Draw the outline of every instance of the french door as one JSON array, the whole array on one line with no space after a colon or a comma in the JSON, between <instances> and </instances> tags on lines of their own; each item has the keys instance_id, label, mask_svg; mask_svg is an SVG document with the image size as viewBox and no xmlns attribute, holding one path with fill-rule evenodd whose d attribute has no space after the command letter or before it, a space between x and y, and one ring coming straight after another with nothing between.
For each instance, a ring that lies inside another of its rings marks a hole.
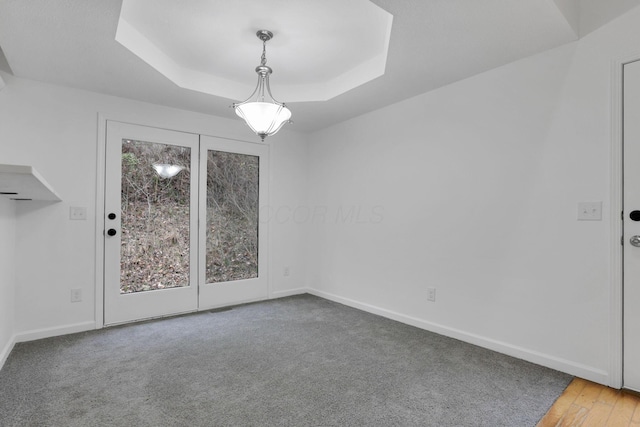
<instances>
[{"instance_id":1,"label":"french door","mask_svg":"<svg viewBox=\"0 0 640 427\"><path fill-rule=\"evenodd\" d=\"M267 160L268 150L266 146L112 121L107 121L104 233L104 324L108 325L193 311L267 298L268 294L266 263L266 227L260 226L260 207L267 201Z\"/></svg>"},{"instance_id":2,"label":"french door","mask_svg":"<svg viewBox=\"0 0 640 427\"><path fill-rule=\"evenodd\" d=\"M260 224L260 206L265 206L267 198L268 179L267 174L267 146L228 140L201 135L200 170L204 178L200 180L200 243L199 259L200 271L199 304L202 309L232 304L241 301L265 299L268 295L266 251L267 229Z\"/></svg>"}]
</instances>

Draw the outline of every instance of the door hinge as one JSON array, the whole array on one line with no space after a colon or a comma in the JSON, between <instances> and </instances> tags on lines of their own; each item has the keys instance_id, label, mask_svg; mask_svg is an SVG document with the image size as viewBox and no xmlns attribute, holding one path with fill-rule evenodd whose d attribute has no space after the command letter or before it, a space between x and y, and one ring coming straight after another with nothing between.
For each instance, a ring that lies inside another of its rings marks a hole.
<instances>
[{"instance_id":1,"label":"door hinge","mask_svg":"<svg viewBox=\"0 0 640 427\"><path fill-rule=\"evenodd\" d=\"M624 246L624 236L621 236L621 241L620 239L621 246Z\"/></svg>"}]
</instances>

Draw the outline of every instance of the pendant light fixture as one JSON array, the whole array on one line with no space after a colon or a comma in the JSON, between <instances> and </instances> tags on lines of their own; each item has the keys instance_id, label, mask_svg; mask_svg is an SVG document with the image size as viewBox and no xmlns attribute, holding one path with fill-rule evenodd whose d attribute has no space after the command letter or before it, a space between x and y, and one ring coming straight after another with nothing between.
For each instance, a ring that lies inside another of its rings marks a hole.
<instances>
[{"instance_id":1,"label":"pendant light fixture","mask_svg":"<svg viewBox=\"0 0 640 427\"><path fill-rule=\"evenodd\" d=\"M233 107L237 115L244 119L248 126L264 141L265 137L277 133L284 124L291 122L291 111L282 103L275 100L271 93L269 83L269 77L273 70L266 63L266 42L273 38L273 32L266 30L260 30L255 34L263 43L263 49L260 65L255 70L258 75L258 80L257 87L247 100L240 103L234 103Z\"/></svg>"}]
</instances>

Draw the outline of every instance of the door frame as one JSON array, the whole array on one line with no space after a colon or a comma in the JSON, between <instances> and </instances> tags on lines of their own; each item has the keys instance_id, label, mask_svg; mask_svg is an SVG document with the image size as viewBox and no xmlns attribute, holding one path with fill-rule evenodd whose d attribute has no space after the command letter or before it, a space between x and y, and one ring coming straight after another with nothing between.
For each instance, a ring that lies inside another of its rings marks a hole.
<instances>
[{"instance_id":1,"label":"door frame","mask_svg":"<svg viewBox=\"0 0 640 427\"><path fill-rule=\"evenodd\" d=\"M219 125L214 118L203 115L201 120L181 120L175 118L175 112L168 109L166 111L159 107L157 113L150 113L128 112L124 113L110 112L98 112L96 116L97 120L96 180L96 189L95 210L96 214L95 235L95 255L94 259L95 271L94 281L95 285L95 319L94 329L101 329L105 327L104 318L104 226L100 212L104 212L105 206L106 139L107 121L116 121L129 124L216 137L239 142L266 146L270 148L270 141L262 142L247 139L250 135L240 123L237 128L225 124ZM265 260L268 267L271 263L271 242L269 238L270 230L267 230L265 247L267 248ZM273 298L272 282L272 271L268 268L267 279L267 299ZM265 202L268 207L271 203L271 192L268 192ZM267 183L271 187L272 174L270 171ZM270 228L268 221L265 225ZM220 132L221 127L225 132Z\"/></svg>"},{"instance_id":2,"label":"door frame","mask_svg":"<svg viewBox=\"0 0 640 427\"><path fill-rule=\"evenodd\" d=\"M610 333L609 354L609 386L619 389L623 386L623 339L624 335L623 322L623 279L624 275L623 252L623 219L621 215L623 211L623 149L624 137L623 108L624 95L623 74L625 64L640 60L640 52L635 52L614 60L611 67L612 84L611 89L611 130L610 165L611 170L610 181L610 212L611 218L610 235L610 310L609 329Z\"/></svg>"}]
</instances>

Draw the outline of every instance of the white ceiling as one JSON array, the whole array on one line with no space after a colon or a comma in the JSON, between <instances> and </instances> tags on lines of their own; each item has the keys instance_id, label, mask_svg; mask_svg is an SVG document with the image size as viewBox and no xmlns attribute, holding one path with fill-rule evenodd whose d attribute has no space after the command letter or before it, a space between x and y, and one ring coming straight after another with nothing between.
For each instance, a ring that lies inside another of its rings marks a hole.
<instances>
[{"instance_id":1,"label":"white ceiling","mask_svg":"<svg viewBox=\"0 0 640 427\"><path fill-rule=\"evenodd\" d=\"M278 87L278 97L288 102L325 101L384 74L392 21L391 15L368 0L334 0L312 1L271 0L267 2L252 0L240 0L211 2L163 0L123 0L116 37L119 42L175 83L181 87L232 99L245 99L255 89L257 77L253 70L260 62L262 43L256 35L256 28L270 30L280 28L268 43L267 65L275 66ZM276 17L268 20L264 16Z\"/></svg>"},{"instance_id":2,"label":"white ceiling","mask_svg":"<svg viewBox=\"0 0 640 427\"><path fill-rule=\"evenodd\" d=\"M283 9L282 4L293 3L289 0L242 0L260 7L248 7L240 13L221 13L209 28L202 19L231 2L226 0L151 1L154 6L152 17L161 20L171 4L185 5L178 25L164 25L164 40L170 40L179 33L188 32L190 37L204 37L211 47L214 59L202 57L201 49L173 44L170 49L186 63L204 65L210 74L216 73L215 63L225 64L218 76L246 76L247 86L252 88L257 78L252 68L258 65L262 47L254 32L262 27L277 34L267 45L268 64L274 69L271 85L275 99L286 102L294 114L292 129L303 131L316 130L545 50L573 41L639 4L640 0L371 0L393 16L386 67L383 75L325 101L301 102L291 102L280 94L290 93L291 85L305 85L304 66L305 54L293 40L308 39L309 53L314 59L314 78L323 77L322 66L327 68L326 81L330 80L336 65L342 65L344 71L353 65L345 64L344 53L358 48L369 38L363 37L361 21L356 32L349 35L348 28L337 29L330 21L358 20L361 15L350 6L367 0L296 0L297 8ZM235 100L181 87L115 40L122 2L117 0L0 0L0 46L7 61L0 57L0 69L21 77L235 119L230 103L248 98L249 92ZM311 17L304 14L301 4L314 11ZM301 34L304 27L322 29ZM209 12L197 14L198 6ZM348 8L339 6L340 2L349 4Z\"/></svg>"}]
</instances>

